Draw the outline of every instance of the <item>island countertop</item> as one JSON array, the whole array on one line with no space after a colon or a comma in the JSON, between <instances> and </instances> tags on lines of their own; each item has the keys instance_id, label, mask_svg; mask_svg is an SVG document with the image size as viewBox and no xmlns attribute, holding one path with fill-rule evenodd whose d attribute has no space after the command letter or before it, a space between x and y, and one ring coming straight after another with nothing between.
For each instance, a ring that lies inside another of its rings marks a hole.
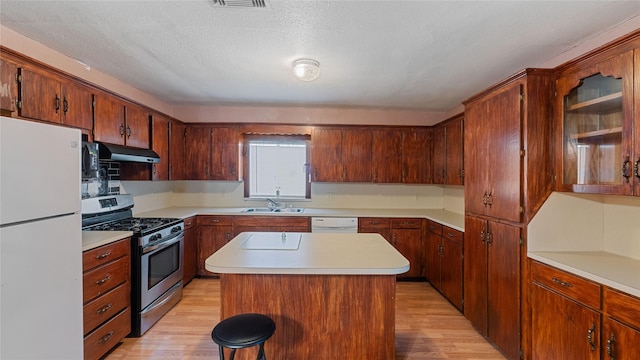
<instances>
[{"instance_id":1,"label":"island countertop","mask_svg":"<svg viewBox=\"0 0 640 360\"><path fill-rule=\"evenodd\" d=\"M409 261L403 256L379 234L368 233L348 234L304 233L287 233L283 242L281 233L245 232L238 235L206 260L205 267L208 271L226 274L277 274L336 275L396 275L409 271Z\"/></svg>"}]
</instances>

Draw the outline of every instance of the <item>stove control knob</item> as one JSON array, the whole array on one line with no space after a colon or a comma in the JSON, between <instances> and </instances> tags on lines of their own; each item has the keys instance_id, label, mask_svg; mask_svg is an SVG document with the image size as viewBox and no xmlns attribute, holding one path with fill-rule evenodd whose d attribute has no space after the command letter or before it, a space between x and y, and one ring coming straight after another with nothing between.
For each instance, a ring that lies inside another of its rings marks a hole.
<instances>
[{"instance_id":1,"label":"stove control knob","mask_svg":"<svg viewBox=\"0 0 640 360\"><path fill-rule=\"evenodd\" d=\"M162 238L162 235L161 234L158 234L151 236L149 240L152 242L158 240Z\"/></svg>"},{"instance_id":2,"label":"stove control knob","mask_svg":"<svg viewBox=\"0 0 640 360\"><path fill-rule=\"evenodd\" d=\"M180 226L175 226L177 227L173 227L171 230L171 234L172 233L180 232L182 229L182 227Z\"/></svg>"}]
</instances>

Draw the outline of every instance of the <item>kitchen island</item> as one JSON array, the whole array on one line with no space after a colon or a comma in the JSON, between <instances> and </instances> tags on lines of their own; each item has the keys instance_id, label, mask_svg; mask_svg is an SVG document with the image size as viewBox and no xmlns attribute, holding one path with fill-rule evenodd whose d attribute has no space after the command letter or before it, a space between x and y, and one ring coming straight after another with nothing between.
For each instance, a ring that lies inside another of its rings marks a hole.
<instances>
[{"instance_id":1,"label":"kitchen island","mask_svg":"<svg viewBox=\"0 0 640 360\"><path fill-rule=\"evenodd\" d=\"M276 323L276 333L265 345L267 359L395 359L395 297L396 275L408 271L410 263L379 234L264 233L248 232L239 235L206 260L206 270L220 274L221 292L221 317L226 318L236 314L254 312L270 316ZM239 359L255 359L256 352L252 350L237 353Z\"/></svg>"}]
</instances>

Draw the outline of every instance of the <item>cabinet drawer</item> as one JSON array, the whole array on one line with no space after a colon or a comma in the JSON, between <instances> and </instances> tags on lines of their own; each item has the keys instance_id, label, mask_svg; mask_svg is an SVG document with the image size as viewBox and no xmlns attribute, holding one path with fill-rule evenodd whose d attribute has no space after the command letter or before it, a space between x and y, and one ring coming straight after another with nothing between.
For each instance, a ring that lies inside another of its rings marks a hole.
<instances>
[{"instance_id":1,"label":"cabinet drawer","mask_svg":"<svg viewBox=\"0 0 640 360\"><path fill-rule=\"evenodd\" d=\"M130 283L127 282L119 286L85 305L83 309L84 321L84 334L86 334L118 313L130 305Z\"/></svg>"},{"instance_id":2,"label":"cabinet drawer","mask_svg":"<svg viewBox=\"0 0 640 360\"><path fill-rule=\"evenodd\" d=\"M640 299L638 298L607 287L603 287L603 309L604 313L611 317L638 329L640 329Z\"/></svg>"},{"instance_id":3,"label":"cabinet drawer","mask_svg":"<svg viewBox=\"0 0 640 360\"><path fill-rule=\"evenodd\" d=\"M442 235L444 239L447 239L456 243L460 245L463 245L463 233L457 230L450 228L446 226L443 226L443 233Z\"/></svg>"},{"instance_id":4,"label":"cabinet drawer","mask_svg":"<svg viewBox=\"0 0 640 360\"><path fill-rule=\"evenodd\" d=\"M94 249L83 252L83 271L85 272L101 265L108 263L126 255L130 255L130 238L126 238Z\"/></svg>"},{"instance_id":5,"label":"cabinet drawer","mask_svg":"<svg viewBox=\"0 0 640 360\"><path fill-rule=\"evenodd\" d=\"M600 309L600 300L601 286L596 283L566 272L535 261L532 261L532 280L537 283L564 295L592 308L596 309Z\"/></svg>"},{"instance_id":6,"label":"cabinet drawer","mask_svg":"<svg viewBox=\"0 0 640 360\"><path fill-rule=\"evenodd\" d=\"M105 293L119 285L129 280L130 276L130 258L128 257L123 257L118 260L92 270L84 273L83 276L83 302L85 303Z\"/></svg>"},{"instance_id":7,"label":"cabinet drawer","mask_svg":"<svg viewBox=\"0 0 640 360\"><path fill-rule=\"evenodd\" d=\"M409 218L400 218L396 219L392 219L391 222L392 228L421 228L422 224L422 219L418 218L413 219Z\"/></svg>"},{"instance_id":8,"label":"cabinet drawer","mask_svg":"<svg viewBox=\"0 0 640 360\"><path fill-rule=\"evenodd\" d=\"M197 216L198 225L207 226L229 226L233 224L233 216L216 216L207 215L203 216Z\"/></svg>"},{"instance_id":9,"label":"cabinet drawer","mask_svg":"<svg viewBox=\"0 0 640 360\"><path fill-rule=\"evenodd\" d=\"M185 230L189 229L195 226L196 222L196 217L191 217L184 219L184 226Z\"/></svg>"},{"instance_id":10,"label":"cabinet drawer","mask_svg":"<svg viewBox=\"0 0 640 360\"><path fill-rule=\"evenodd\" d=\"M87 360L99 359L100 358L131 332L131 311L129 307L88 335L84 339L84 359Z\"/></svg>"},{"instance_id":11,"label":"cabinet drawer","mask_svg":"<svg viewBox=\"0 0 640 360\"><path fill-rule=\"evenodd\" d=\"M427 220L427 230L437 235L442 235L443 229L443 225L441 225L441 224L431 220Z\"/></svg>"},{"instance_id":12,"label":"cabinet drawer","mask_svg":"<svg viewBox=\"0 0 640 360\"><path fill-rule=\"evenodd\" d=\"M235 225L249 227L262 227L266 226L271 227L301 227L310 228L310 217L282 216L235 216Z\"/></svg>"},{"instance_id":13,"label":"cabinet drawer","mask_svg":"<svg viewBox=\"0 0 640 360\"><path fill-rule=\"evenodd\" d=\"M373 229L388 229L390 226L390 219L388 218L358 218L358 227L360 228Z\"/></svg>"}]
</instances>

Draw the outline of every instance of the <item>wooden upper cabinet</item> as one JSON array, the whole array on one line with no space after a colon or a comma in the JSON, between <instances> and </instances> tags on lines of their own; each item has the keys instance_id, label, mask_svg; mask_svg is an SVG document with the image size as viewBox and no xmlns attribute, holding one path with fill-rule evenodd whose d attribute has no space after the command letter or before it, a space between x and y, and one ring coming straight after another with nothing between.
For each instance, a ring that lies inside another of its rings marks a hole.
<instances>
[{"instance_id":1,"label":"wooden upper cabinet","mask_svg":"<svg viewBox=\"0 0 640 360\"><path fill-rule=\"evenodd\" d=\"M343 177L342 181L347 182L371 182L372 178L371 165L372 134L370 130L361 128L349 128L343 130L342 145L342 149Z\"/></svg>"},{"instance_id":2,"label":"wooden upper cabinet","mask_svg":"<svg viewBox=\"0 0 640 360\"><path fill-rule=\"evenodd\" d=\"M636 196L640 196L640 49L634 49L634 79L637 79L634 82L634 125L635 133L634 137L635 141L634 148L633 167L634 183L634 193Z\"/></svg>"},{"instance_id":3,"label":"wooden upper cabinet","mask_svg":"<svg viewBox=\"0 0 640 360\"><path fill-rule=\"evenodd\" d=\"M402 182L412 184L426 184L431 183L432 172L431 159L431 144L432 130L425 128L410 128L403 130L402 151Z\"/></svg>"},{"instance_id":4,"label":"wooden upper cabinet","mask_svg":"<svg viewBox=\"0 0 640 360\"><path fill-rule=\"evenodd\" d=\"M313 182L337 182L342 181L343 170L342 157L342 130L338 129L316 128L313 129L311 141L312 145L311 152L311 157L313 162L312 171Z\"/></svg>"},{"instance_id":5,"label":"wooden upper cabinet","mask_svg":"<svg viewBox=\"0 0 640 360\"><path fill-rule=\"evenodd\" d=\"M435 184L445 184L447 159L446 146L446 128L444 124L439 124L433 128L432 152L432 182Z\"/></svg>"},{"instance_id":6,"label":"wooden upper cabinet","mask_svg":"<svg viewBox=\"0 0 640 360\"><path fill-rule=\"evenodd\" d=\"M113 144L150 149L150 113L143 108L104 94L94 94L94 140Z\"/></svg>"},{"instance_id":7,"label":"wooden upper cabinet","mask_svg":"<svg viewBox=\"0 0 640 360\"><path fill-rule=\"evenodd\" d=\"M487 215L512 221L520 221L520 208L521 124L522 88L521 82L514 82L489 96L470 105L465 108L467 129L464 146L466 151L465 162L465 169L467 178L472 180L466 182L465 197L465 206L468 212Z\"/></svg>"},{"instance_id":8,"label":"wooden upper cabinet","mask_svg":"<svg viewBox=\"0 0 640 360\"><path fill-rule=\"evenodd\" d=\"M19 84L18 115L22 117L62 124L84 129L92 129L92 94L88 87L72 81L63 81L45 72L40 72L25 68L18 68Z\"/></svg>"},{"instance_id":9,"label":"wooden upper cabinet","mask_svg":"<svg viewBox=\"0 0 640 360\"><path fill-rule=\"evenodd\" d=\"M0 86L4 91L0 91L0 115L5 116L10 116L17 110L18 90L18 84L16 80L16 77L18 73L18 65L0 57Z\"/></svg>"},{"instance_id":10,"label":"wooden upper cabinet","mask_svg":"<svg viewBox=\"0 0 640 360\"><path fill-rule=\"evenodd\" d=\"M182 123L178 121L170 121L169 158L169 180L181 180L185 179L185 158L184 154L185 150L185 132L186 126Z\"/></svg>"},{"instance_id":11,"label":"wooden upper cabinet","mask_svg":"<svg viewBox=\"0 0 640 360\"><path fill-rule=\"evenodd\" d=\"M184 150L185 178L187 180L209 180L211 149L211 127L190 126L186 126L185 133L185 146Z\"/></svg>"},{"instance_id":12,"label":"wooden upper cabinet","mask_svg":"<svg viewBox=\"0 0 640 360\"><path fill-rule=\"evenodd\" d=\"M561 73L556 82L557 94L556 113L558 132L556 139L557 188L566 191L626 195L633 195L634 185L638 180L634 173L633 166L640 154L635 153L633 144L634 130L633 108L634 104L634 51L630 50L616 56L595 62L588 63Z\"/></svg>"},{"instance_id":13,"label":"wooden upper cabinet","mask_svg":"<svg viewBox=\"0 0 640 360\"><path fill-rule=\"evenodd\" d=\"M233 126L225 127L213 127L211 130L211 149L210 180L224 180L235 181L239 180L238 164L239 162L239 137L237 127Z\"/></svg>"},{"instance_id":14,"label":"wooden upper cabinet","mask_svg":"<svg viewBox=\"0 0 640 360\"><path fill-rule=\"evenodd\" d=\"M150 115L148 111L142 108L132 104L127 104L125 107L125 122L126 126L125 139L125 144L128 146L148 149L150 146Z\"/></svg>"},{"instance_id":15,"label":"wooden upper cabinet","mask_svg":"<svg viewBox=\"0 0 640 360\"><path fill-rule=\"evenodd\" d=\"M152 115L152 148L160 157L160 162L152 164L152 180L169 180L170 155L169 152L169 120L163 116L157 115Z\"/></svg>"},{"instance_id":16,"label":"wooden upper cabinet","mask_svg":"<svg viewBox=\"0 0 640 360\"><path fill-rule=\"evenodd\" d=\"M403 134L401 130L397 129L374 129L372 132L372 158L373 182L380 183L401 183L403 171L402 162L402 146Z\"/></svg>"},{"instance_id":17,"label":"wooden upper cabinet","mask_svg":"<svg viewBox=\"0 0 640 360\"><path fill-rule=\"evenodd\" d=\"M446 144L445 148L446 158L446 169L445 184L450 185L464 185L464 153L463 149L464 141L464 115L460 115L453 120L446 124Z\"/></svg>"}]
</instances>

